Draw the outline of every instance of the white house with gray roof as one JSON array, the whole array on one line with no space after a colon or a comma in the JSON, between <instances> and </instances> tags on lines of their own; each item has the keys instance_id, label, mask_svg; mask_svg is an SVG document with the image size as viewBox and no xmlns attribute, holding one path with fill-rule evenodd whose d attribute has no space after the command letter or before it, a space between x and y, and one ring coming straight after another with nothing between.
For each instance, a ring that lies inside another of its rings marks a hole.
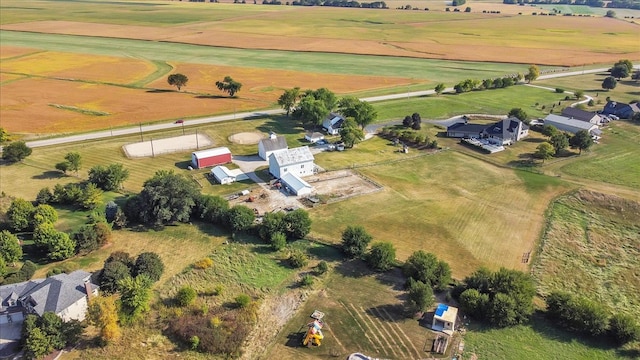
<instances>
[{"instance_id":1,"label":"white house with gray roof","mask_svg":"<svg viewBox=\"0 0 640 360\"><path fill-rule=\"evenodd\" d=\"M268 160L270 155L275 151L283 150L288 148L287 142L285 136L279 136L272 132L267 139L261 139L258 144L258 156L264 160Z\"/></svg>"},{"instance_id":2,"label":"white house with gray roof","mask_svg":"<svg viewBox=\"0 0 640 360\"><path fill-rule=\"evenodd\" d=\"M299 177L303 177L313 175L315 170L314 157L308 146L300 147L273 152L269 157L269 172L274 176L279 179L286 173L290 173Z\"/></svg>"},{"instance_id":3,"label":"white house with gray roof","mask_svg":"<svg viewBox=\"0 0 640 360\"><path fill-rule=\"evenodd\" d=\"M562 116L551 114L544 118L544 125L550 125L555 127L559 130L568 132L574 134L581 130L585 130L591 135L601 135L601 131L599 130L598 126L592 123Z\"/></svg>"},{"instance_id":4,"label":"white house with gray roof","mask_svg":"<svg viewBox=\"0 0 640 360\"><path fill-rule=\"evenodd\" d=\"M98 285L91 283L91 273L82 270L78 270L68 274L63 273L44 279L38 279L20 283L0 286L0 325L7 322L12 318L15 319L17 313L34 314L41 316L46 312L52 312L61 317L63 321L77 320L81 321L85 319L87 311L89 297L98 295Z\"/></svg>"}]
</instances>

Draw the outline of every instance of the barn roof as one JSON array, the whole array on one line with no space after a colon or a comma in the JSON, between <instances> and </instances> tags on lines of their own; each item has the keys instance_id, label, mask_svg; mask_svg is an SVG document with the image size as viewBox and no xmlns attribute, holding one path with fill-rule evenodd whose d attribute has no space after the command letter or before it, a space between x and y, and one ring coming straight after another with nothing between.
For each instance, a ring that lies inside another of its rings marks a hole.
<instances>
[{"instance_id":1,"label":"barn roof","mask_svg":"<svg viewBox=\"0 0 640 360\"><path fill-rule=\"evenodd\" d=\"M279 166L283 166L301 163L315 160L314 157L310 150L308 146L303 146L301 147L295 148L278 151L271 154Z\"/></svg>"},{"instance_id":2,"label":"barn roof","mask_svg":"<svg viewBox=\"0 0 640 360\"><path fill-rule=\"evenodd\" d=\"M266 152L268 152L285 149L288 147L286 139L284 136L273 136L275 137L271 137L265 138L260 140L259 144L263 144L262 145Z\"/></svg>"},{"instance_id":3,"label":"barn roof","mask_svg":"<svg viewBox=\"0 0 640 360\"><path fill-rule=\"evenodd\" d=\"M193 151L192 155L199 159L204 158L221 155L226 154L231 154L230 150L226 147L217 147L219 148L215 148L194 152Z\"/></svg>"}]
</instances>

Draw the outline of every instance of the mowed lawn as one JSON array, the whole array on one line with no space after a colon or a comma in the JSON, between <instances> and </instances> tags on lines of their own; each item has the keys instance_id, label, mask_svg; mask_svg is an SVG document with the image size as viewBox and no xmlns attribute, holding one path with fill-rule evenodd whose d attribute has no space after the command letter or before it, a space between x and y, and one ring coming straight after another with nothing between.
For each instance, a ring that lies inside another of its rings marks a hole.
<instances>
[{"instance_id":1,"label":"mowed lawn","mask_svg":"<svg viewBox=\"0 0 640 360\"><path fill-rule=\"evenodd\" d=\"M313 221L312 235L339 244L341 233L348 225L359 224L374 236L374 241L391 241L396 246L398 259L403 260L416 250L423 250L434 253L450 263L456 278L462 278L483 265L492 268L505 267L526 270L528 265L522 263L523 254L532 250L542 228L544 211L552 198L572 187L557 179L537 174L500 168L468 156L451 151L445 151L436 155L417 157L410 160L362 168L360 172L383 186L383 190L374 194L351 199L310 210Z\"/></svg>"}]
</instances>

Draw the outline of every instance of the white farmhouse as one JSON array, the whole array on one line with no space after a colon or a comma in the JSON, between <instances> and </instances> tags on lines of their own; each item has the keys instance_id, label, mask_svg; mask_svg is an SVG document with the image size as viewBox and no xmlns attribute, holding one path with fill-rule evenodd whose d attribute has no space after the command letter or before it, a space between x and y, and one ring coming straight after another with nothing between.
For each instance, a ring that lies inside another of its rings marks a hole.
<instances>
[{"instance_id":1,"label":"white farmhouse","mask_svg":"<svg viewBox=\"0 0 640 360\"><path fill-rule=\"evenodd\" d=\"M338 135L341 128L345 120L341 115L334 113L330 113L323 121L323 128L328 134L333 135Z\"/></svg>"},{"instance_id":2,"label":"white farmhouse","mask_svg":"<svg viewBox=\"0 0 640 360\"><path fill-rule=\"evenodd\" d=\"M290 173L300 177L313 175L315 170L314 157L307 145L302 147L294 148L273 152L269 157L269 172L274 176L279 179L286 173Z\"/></svg>"}]
</instances>

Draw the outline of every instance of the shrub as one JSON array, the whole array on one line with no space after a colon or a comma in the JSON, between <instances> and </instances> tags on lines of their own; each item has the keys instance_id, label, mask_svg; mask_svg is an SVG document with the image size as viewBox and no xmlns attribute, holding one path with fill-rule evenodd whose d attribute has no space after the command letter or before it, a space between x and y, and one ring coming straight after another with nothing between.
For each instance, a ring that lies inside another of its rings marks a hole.
<instances>
[{"instance_id":1,"label":"shrub","mask_svg":"<svg viewBox=\"0 0 640 360\"><path fill-rule=\"evenodd\" d=\"M276 232L271 235L271 245L274 250L278 251L284 249L286 245L286 235L280 232Z\"/></svg>"},{"instance_id":2,"label":"shrub","mask_svg":"<svg viewBox=\"0 0 640 360\"><path fill-rule=\"evenodd\" d=\"M314 279L311 275L307 274L301 278L301 282L300 282L302 286L309 286L313 285L314 281Z\"/></svg>"},{"instance_id":3,"label":"shrub","mask_svg":"<svg viewBox=\"0 0 640 360\"><path fill-rule=\"evenodd\" d=\"M308 263L308 258L306 254L301 250L297 249L293 249L295 250L292 250L287 260L290 265L294 268L300 268L306 266Z\"/></svg>"},{"instance_id":4,"label":"shrub","mask_svg":"<svg viewBox=\"0 0 640 360\"><path fill-rule=\"evenodd\" d=\"M213 261L211 258L207 257L197 261L194 265L194 268L199 269L205 269L209 268L213 266Z\"/></svg>"},{"instance_id":5,"label":"shrub","mask_svg":"<svg viewBox=\"0 0 640 360\"><path fill-rule=\"evenodd\" d=\"M195 300L197 296L196 292L192 287L188 286L183 286L177 293L175 299L178 305L184 307L192 304Z\"/></svg>"},{"instance_id":6,"label":"shrub","mask_svg":"<svg viewBox=\"0 0 640 360\"><path fill-rule=\"evenodd\" d=\"M317 266L317 270L318 274L323 274L327 272L328 270L328 265L326 261L321 261Z\"/></svg>"},{"instance_id":7,"label":"shrub","mask_svg":"<svg viewBox=\"0 0 640 360\"><path fill-rule=\"evenodd\" d=\"M562 88L555 88L555 92L558 93L563 93L566 91Z\"/></svg>"},{"instance_id":8,"label":"shrub","mask_svg":"<svg viewBox=\"0 0 640 360\"><path fill-rule=\"evenodd\" d=\"M190 338L190 346L192 350L197 350L200 343L200 338L197 336L195 335Z\"/></svg>"},{"instance_id":9,"label":"shrub","mask_svg":"<svg viewBox=\"0 0 640 360\"><path fill-rule=\"evenodd\" d=\"M609 333L612 338L620 345L640 339L640 325L638 324L636 319L630 316L622 314L614 314L609 321Z\"/></svg>"},{"instance_id":10,"label":"shrub","mask_svg":"<svg viewBox=\"0 0 640 360\"><path fill-rule=\"evenodd\" d=\"M250 304L252 300L250 296L246 294L241 294L237 296L234 298L236 305L241 308L245 308Z\"/></svg>"},{"instance_id":11,"label":"shrub","mask_svg":"<svg viewBox=\"0 0 640 360\"><path fill-rule=\"evenodd\" d=\"M134 266L134 270L133 274L136 276L143 274L147 275L153 282L157 282L160 278L164 270L164 265L160 257L156 253L150 252L144 252L139 255L136 260Z\"/></svg>"},{"instance_id":12,"label":"shrub","mask_svg":"<svg viewBox=\"0 0 640 360\"><path fill-rule=\"evenodd\" d=\"M386 271L390 269L394 266L395 262L395 258L396 252L394 247L392 243L388 242L380 242L373 245L370 250L366 257L367 264L374 269L381 271Z\"/></svg>"},{"instance_id":13,"label":"shrub","mask_svg":"<svg viewBox=\"0 0 640 360\"><path fill-rule=\"evenodd\" d=\"M342 248L346 255L351 258L356 258L360 257L364 255L369 243L372 241L372 236L367 233L363 227L358 225L352 226L350 225L343 231L342 236Z\"/></svg>"}]
</instances>

